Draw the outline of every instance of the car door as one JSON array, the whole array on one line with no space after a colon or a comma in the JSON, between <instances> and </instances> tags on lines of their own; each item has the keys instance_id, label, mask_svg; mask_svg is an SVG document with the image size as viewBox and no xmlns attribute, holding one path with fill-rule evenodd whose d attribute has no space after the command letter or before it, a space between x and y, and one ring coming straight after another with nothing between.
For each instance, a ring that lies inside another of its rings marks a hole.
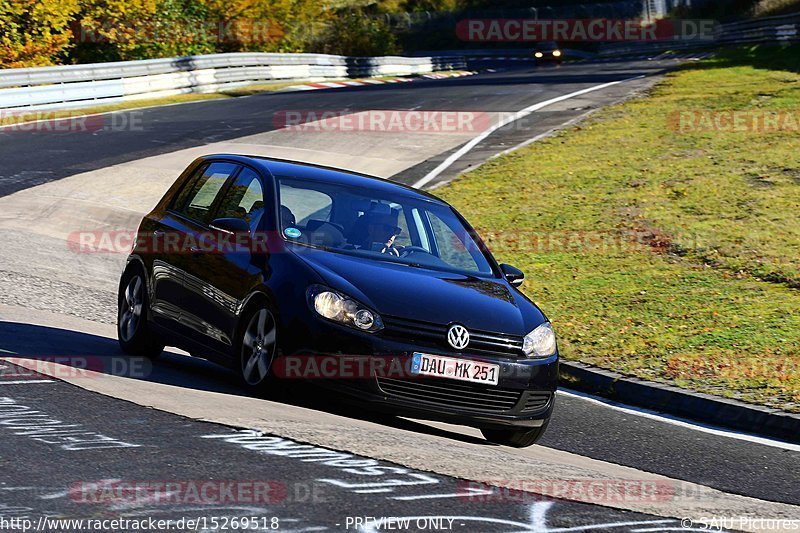
<instances>
[{"instance_id":1,"label":"car door","mask_svg":"<svg viewBox=\"0 0 800 533\"><path fill-rule=\"evenodd\" d=\"M220 199L214 206L213 216L199 230L206 232L204 250L192 255L192 259L186 267L182 323L204 337L204 342L224 351L228 351L233 343L236 321L245 299L262 280L265 265L264 232L258 231L265 214L265 205L273 205L265 200L265 190L264 181L257 171L245 165L226 185ZM248 231L246 235L240 235L219 228L212 223L217 219L239 219L247 223Z\"/></svg>"},{"instance_id":2,"label":"car door","mask_svg":"<svg viewBox=\"0 0 800 533\"><path fill-rule=\"evenodd\" d=\"M159 220L154 232L154 247L159 251L152 261L153 299L153 320L179 333L187 334L183 327L181 318L184 313L185 275L186 269L193 261L194 234L211 215L211 211L229 178L240 170L238 165L226 162L210 162L199 167L195 173L178 193Z\"/></svg>"}]
</instances>

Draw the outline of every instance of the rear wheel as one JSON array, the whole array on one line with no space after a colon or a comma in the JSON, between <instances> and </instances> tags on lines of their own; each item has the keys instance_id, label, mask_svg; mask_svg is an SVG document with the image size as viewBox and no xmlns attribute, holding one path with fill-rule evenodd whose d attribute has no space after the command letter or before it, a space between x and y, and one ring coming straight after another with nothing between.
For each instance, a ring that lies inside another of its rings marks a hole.
<instances>
[{"instance_id":1,"label":"rear wheel","mask_svg":"<svg viewBox=\"0 0 800 533\"><path fill-rule=\"evenodd\" d=\"M156 335L150 332L148 325L146 311L148 302L144 278L139 269L135 268L123 275L118 298L118 311L117 328L119 344L125 354L154 358L158 357L164 349L164 345Z\"/></svg>"},{"instance_id":2,"label":"rear wheel","mask_svg":"<svg viewBox=\"0 0 800 533\"><path fill-rule=\"evenodd\" d=\"M264 390L272 380L270 370L277 351L277 324L273 313L265 306L261 305L253 310L245 320L246 326L240 335L239 344L240 363L239 367L242 380L251 389Z\"/></svg>"},{"instance_id":3,"label":"rear wheel","mask_svg":"<svg viewBox=\"0 0 800 533\"><path fill-rule=\"evenodd\" d=\"M550 419L546 419L540 427L528 429L482 429L481 432L487 440L493 443L519 448L527 447L536 443L544 434Z\"/></svg>"}]
</instances>

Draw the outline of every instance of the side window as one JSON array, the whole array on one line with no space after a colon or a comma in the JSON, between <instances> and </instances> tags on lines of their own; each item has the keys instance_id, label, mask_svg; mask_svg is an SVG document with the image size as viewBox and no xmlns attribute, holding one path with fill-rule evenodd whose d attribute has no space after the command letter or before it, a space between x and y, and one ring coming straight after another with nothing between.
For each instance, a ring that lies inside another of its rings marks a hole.
<instances>
[{"instance_id":1,"label":"side window","mask_svg":"<svg viewBox=\"0 0 800 533\"><path fill-rule=\"evenodd\" d=\"M283 229L288 226L299 225L305 228L310 221L329 221L333 205L333 199L323 192L308 188L297 188L283 182L280 189L281 207L281 217Z\"/></svg>"},{"instance_id":2,"label":"side window","mask_svg":"<svg viewBox=\"0 0 800 533\"><path fill-rule=\"evenodd\" d=\"M210 215L210 210L228 178L236 171L237 165L230 163L212 163L204 170L202 175L196 180L185 197L182 204L176 204L177 210L192 219L203 222L207 222Z\"/></svg>"},{"instance_id":3,"label":"side window","mask_svg":"<svg viewBox=\"0 0 800 533\"><path fill-rule=\"evenodd\" d=\"M245 167L224 194L215 218L240 218L248 221L253 231L264 212L264 194L262 184L257 173L249 168Z\"/></svg>"},{"instance_id":4,"label":"side window","mask_svg":"<svg viewBox=\"0 0 800 533\"><path fill-rule=\"evenodd\" d=\"M185 182L178 194L175 197L171 204L171 208L180 211L187 201L193 190L193 188L198 179L203 175L208 166L207 163L199 166Z\"/></svg>"}]
</instances>

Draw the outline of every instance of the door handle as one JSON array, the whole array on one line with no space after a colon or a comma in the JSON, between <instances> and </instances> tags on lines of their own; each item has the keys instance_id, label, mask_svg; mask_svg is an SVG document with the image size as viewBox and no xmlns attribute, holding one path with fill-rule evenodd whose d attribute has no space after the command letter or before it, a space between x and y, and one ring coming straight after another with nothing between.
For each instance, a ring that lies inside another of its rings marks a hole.
<instances>
[{"instance_id":1,"label":"door handle","mask_svg":"<svg viewBox=\"0 0 800 533\"><path fill-rule=\"evenodd\" d=\"M162 229L157 229L153 231L153 236L157 237L161 237L165 235L167 233Z\"/></svg>"},{"instance_id":2,"label":"door handle","mask_svg":"<svg viewBox=\"0 0 800 533\"><path fill-rule=\"evenodd\" d=\"M193 254L198 254L202 253L203 250L199 247L195 246L191 246L193 247L190 247L190 252Z\"/></svg>"}]
</instances>

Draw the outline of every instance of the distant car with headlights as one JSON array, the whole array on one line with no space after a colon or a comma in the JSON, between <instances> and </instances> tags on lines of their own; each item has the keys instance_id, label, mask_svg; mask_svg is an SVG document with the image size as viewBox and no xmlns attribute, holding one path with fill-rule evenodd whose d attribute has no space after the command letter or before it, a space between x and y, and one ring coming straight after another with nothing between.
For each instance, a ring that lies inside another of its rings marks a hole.
<instances>
[{"instance_id":1,"label":"distant car with headlights","mask_svg":"<svg viewBox=\"0 0 800 533\"><path fill-rule=\"evenodd\" d=\"M537 44L532 53L534 59L538 62L555 62L560 63L563 58L563 52L556 42L549 41L551 42L542 42Z\"/></svg>"},{"instance_id":2,"label":"distant car with headlights","mask_svg":"<svg viewBox=\"0 0 800 533\"><path fill-rule=\"evenodd\" d=\"M553 411L559 362L555 333L543 313L518 289L524 274L510 265L498 264L466 220L447 203L429 194L390 181L339 170L267 158L233 155L209 155L192 162L144 221L119 283L118 338L125 353L156 357L167 344L236 369L247 387L261 390L276 385L281 378L315 379L346 394L350 399L400 415L442 420L479 427L489 441L520 447L533 444L543 434Z\"/></svg>"}]
</instances>

